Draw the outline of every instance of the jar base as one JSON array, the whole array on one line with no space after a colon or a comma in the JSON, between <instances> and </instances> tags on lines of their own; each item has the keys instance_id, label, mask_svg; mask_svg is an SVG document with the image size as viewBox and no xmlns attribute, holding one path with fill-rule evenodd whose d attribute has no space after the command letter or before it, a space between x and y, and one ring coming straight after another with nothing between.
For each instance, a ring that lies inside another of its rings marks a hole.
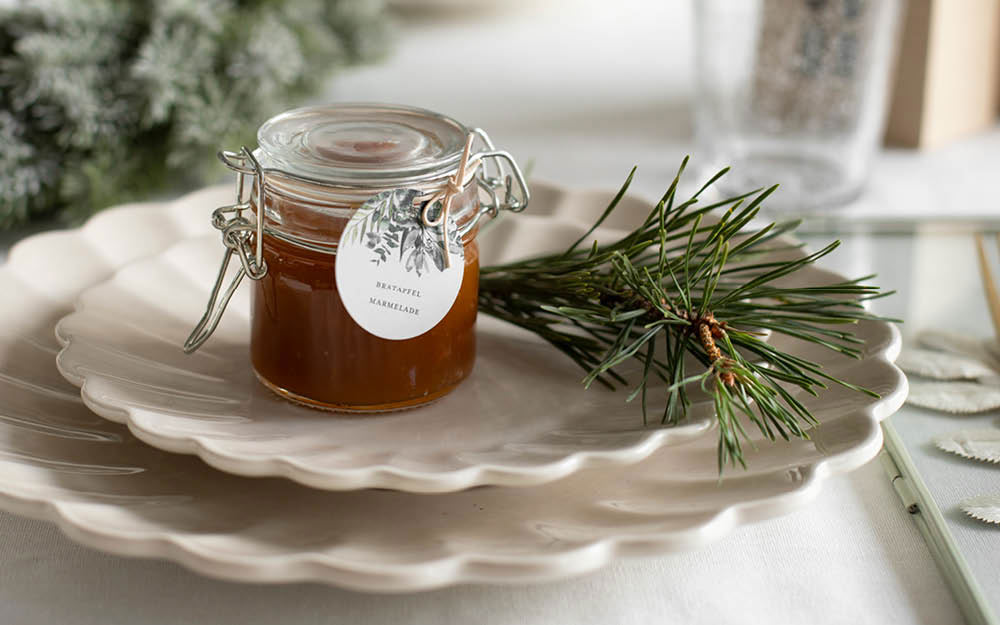
<instances>
[{"instance_id":1,"label":"jar base","mask_svg":"<svg viewBox=\"0 0 1000 625\"><path fill-rule=\"evenodd\" d=\"M339 404L327 403L300 395L272 383L253 368L254 373L259 382L269 390L283 399L310 408L330 412L357 414L393 412L416 408L435 402L451 392L460 385L461 381L430 394L416 398L394 402L367 405Z\"/></svg>"}]
</instances>

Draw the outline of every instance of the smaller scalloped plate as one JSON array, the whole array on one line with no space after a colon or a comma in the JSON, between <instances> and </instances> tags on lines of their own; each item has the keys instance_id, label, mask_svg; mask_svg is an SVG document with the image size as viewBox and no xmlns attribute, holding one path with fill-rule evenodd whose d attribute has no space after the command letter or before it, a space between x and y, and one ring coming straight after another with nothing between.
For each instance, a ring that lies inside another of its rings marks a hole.
<instances>
[{"instance_id":1,"label":"smaller scalloped plate","mask_svg":"<svg viewBox=\"0 0 1000 625\"><path fill-rule=\"evenodd\" d=\"M634 464L661 447L687 442L713 429L712 402L694 402L684 423L674 427L643 426L639 405L625 402L625 394L596 387L584 391L579 369L561 354L528 333L484 316L479 317L477 366L470 378L446 398L418 409L363 416L321 412L286 402L257 382L249 362L249 289L238 291L211 340L191 356L179 348L207 300L221 248L216 236L183 240L161 254L125 267L108 281L83 292L75 312L58 323L57 336L64 346L56 361L62 375L81 388L84 403L101 416L125 424L140 439L162 450L197 455L217 469L244 476L283 476L312 487L329 490L384 488L415 492L449 492L482 485L531 486L560 479L588 467ZM563 248L586 231L586 222L552 214L505 219L482 237L484 263ZM832 279L830 274L810 266L795 274L794 281L813 284ZM830 352L807 354L824 365L842 367L851 362ZM607 198L595 194L592 206L576 206L586 215L606 205ZM621 236L624 231L608 228L596 233L603 241Z\"/></svg>"}]
</instances>

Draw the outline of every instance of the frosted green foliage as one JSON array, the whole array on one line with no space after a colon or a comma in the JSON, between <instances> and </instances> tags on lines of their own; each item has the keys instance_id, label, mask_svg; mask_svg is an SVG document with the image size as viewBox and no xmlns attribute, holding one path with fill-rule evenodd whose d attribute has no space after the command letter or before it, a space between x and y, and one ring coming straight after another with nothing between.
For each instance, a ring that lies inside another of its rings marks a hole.
<instances>
[{"instance_id":1,"label":"frosted green foliage","mask_svg":"<svg viewBox=\"0 0 1000 625\"><path fill-rule=\"evenodd\" d=\"M252 142L254 129L268 116L297 104L318 90L337 68L376 57L385 44L382 0L29 0L11 8L0 8L0 229L53 213L74 222L109 204L195 184L221 173L213 158L216 149Z\"/></svg>"}]
</instances>

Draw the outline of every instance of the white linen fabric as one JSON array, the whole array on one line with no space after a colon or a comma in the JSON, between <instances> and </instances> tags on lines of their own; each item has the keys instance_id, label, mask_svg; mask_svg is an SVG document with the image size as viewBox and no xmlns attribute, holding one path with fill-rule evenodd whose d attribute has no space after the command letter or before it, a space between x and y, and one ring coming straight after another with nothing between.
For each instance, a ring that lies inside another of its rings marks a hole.
<instances>
[{"instance_id":1,"label":"white linen fabric","mask_svg":"<svg viewBox=\"0 0 1000 625\"><path fill-rule=\"evenodd\" d=\"M438 625L449 623L543 625L767 623L773 625L812 623L862 624L907 623L945 624L962 622L956 607L914 525L910 522L879 463L873 461L855 473L831 479L815 504L789 516L740 529L719 542L696 551L625 561L577 580L523 587L469 586L408 595L366 595L317 585L261 586L208 580L171 563L128 559L102 554L72 543L51 524L0 513L0 622L26 625L62 623L108 625L207 623L240 625L338 623Z\"/></svg>"}]
</instances>

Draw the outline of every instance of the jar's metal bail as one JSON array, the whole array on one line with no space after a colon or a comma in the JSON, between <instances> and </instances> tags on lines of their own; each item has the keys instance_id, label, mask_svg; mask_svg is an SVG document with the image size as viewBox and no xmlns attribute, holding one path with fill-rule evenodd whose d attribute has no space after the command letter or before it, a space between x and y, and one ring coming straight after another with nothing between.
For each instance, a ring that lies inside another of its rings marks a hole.
<instances>
[{"instance_id":1,"label":"jar's metal bail","mask_svg":"<svg viewBox=\"0 0 1000 625\"><path fill-rule=\"evenodd\" d=\"M185 353L192 353L205 343L217 327L226 307L245 276L257 281L267 274L267 265L263 258L263 249L265 192L264 179L265 170L247 147L243 146L239 152L219 151L218 158L230 169L237 173L236 202L215 209L212 214L212 225L221 232L226 250L204 314L183 345ZM496 217L500 211L522 212L530 202L530 192L523 174L510 152L497 149L487 133L479 127L471 131L482 143L484 148L474 154L470 160L481 164L474 178L476 184L490 198L485 202L481 202L477 214L460 228L461 236L471 231L484 216ZM233 255L238 257L241 265L227 286L222 290ZM253 222L244 215L247 210L255 213ZM256 198L257 210L252 204Z\"/></svg>"},{"instance_id":2,"label":"jar's metal bail","mask_svg":"<svg viewBox=\"0 0 1000 625\"><path fill-rule=\"evenodd\" d=\"M482 167L475 179L480 188L490 196L490 202L481 204L479 213L473 221L473 225L485 215L496 216L502 210L513 212L521 212L526 208L530 200L530 193L523 174L510 152L497 149L487 133L482 128L477 128L472 131L483 143L487 149L473 155L472 159L482 161ZM503 190L503 200L498 192ZM513 186L516 181L517 194Z\"/></svg>"}]
</instances>

